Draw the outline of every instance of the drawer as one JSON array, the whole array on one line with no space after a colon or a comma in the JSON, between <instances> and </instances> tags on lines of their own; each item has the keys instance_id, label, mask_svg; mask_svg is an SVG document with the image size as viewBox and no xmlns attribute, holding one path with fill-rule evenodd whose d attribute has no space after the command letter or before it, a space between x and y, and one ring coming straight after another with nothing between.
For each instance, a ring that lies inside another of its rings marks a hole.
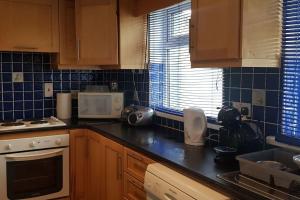
<instances>
[{"instance_id":1,"label":"drawer","mask_svg":"<svg viewBox=\"0 0 300 200\"><path fill-rule=\"evenodd\" d=\"M133 177L126 173L124 175L124 199L133 200L146 200L146 192L145 194L143 183L142 183Z\"/></svg>"},{"instance_id":2,"label":"drawer","mask_svg":"<svg viewBox=\"0 0 300 200\"><path fill-rule=\"evenodd\" d=\"M154 163L154 161L134 151L130 149L126 148L124 152L125 152L124 160L125 164L124 162L125 171L132 176L140 181L140 182L144 182L144 178L145 174L148 164L153 163Z\"/></svg>"}]
</instances>

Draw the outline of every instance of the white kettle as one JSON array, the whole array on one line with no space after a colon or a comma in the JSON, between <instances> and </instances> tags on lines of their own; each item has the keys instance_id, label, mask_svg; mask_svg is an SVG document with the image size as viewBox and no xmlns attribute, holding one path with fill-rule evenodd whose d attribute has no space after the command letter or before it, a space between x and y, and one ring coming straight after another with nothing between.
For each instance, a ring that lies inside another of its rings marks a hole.
<instances>
[{"instance_id":1,"label":"white kettle","mask_svg":"<svg viewBox=\"0 0 300 200\"><path fill-rule=\"evenodd\" d=\"M184 125L185 143L189 145L199 146L203 146L205 143L205 135L207 128L207 120L203 110L198 108L188 108L183 110L184 116Z\"/></svg>"}]
</instances>

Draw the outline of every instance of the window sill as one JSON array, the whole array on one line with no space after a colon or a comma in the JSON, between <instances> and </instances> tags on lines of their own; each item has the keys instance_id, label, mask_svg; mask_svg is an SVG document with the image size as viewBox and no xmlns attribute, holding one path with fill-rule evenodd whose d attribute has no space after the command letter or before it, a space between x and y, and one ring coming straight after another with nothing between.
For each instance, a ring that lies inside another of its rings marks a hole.
<instances>
[{"instance_id":1,"label":"window sill","mask_svg":"<svg viewBox=\"0 0 300 200\"><path fill-rule=\"evenodd\" d=\"M181 121L179 122L184 122L184 120L183 116L181 116L173 115L157 111L155 111L155 115L161 117L167 118L172 120ZM209 123L207 123L207 128L215 130L219 130L222 126L217 124Z\"/></svg>"}]
</instances>

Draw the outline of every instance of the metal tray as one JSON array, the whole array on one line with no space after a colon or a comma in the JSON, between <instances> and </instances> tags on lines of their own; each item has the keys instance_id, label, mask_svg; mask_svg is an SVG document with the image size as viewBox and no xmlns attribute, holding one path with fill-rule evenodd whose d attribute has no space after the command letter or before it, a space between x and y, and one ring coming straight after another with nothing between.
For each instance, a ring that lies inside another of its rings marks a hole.
<instances>
[{"instance_id":1,"label":"metal tray","mask_svg":"<svg viewBox=\"0 0 300 200\"><path fill-rule=\"evenodd\" d=\"M242 155L235 157L239 161L241 173L265 182L271 185L281 187L292 190L294 188L299 188L300 182L300 175L298 166L293 162L293 157L297 154L280 149L271 149L268 150L252 153ZM279 169L265 166L257 162L260 161L275 161L283 164L287 167L284 169Z\"/></svg>"}]
</instances>

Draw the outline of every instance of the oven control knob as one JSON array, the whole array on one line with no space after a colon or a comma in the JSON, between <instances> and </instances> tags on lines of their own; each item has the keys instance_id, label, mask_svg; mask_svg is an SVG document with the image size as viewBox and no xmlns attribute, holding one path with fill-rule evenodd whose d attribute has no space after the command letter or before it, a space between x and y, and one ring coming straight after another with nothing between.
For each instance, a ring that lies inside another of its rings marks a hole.
<instances>
[{"instance_id":1,"label":"oven control knob","mask_svg":"<svg viewBox=\"0 0 300 200\"><path fill-rule=\"evenodd\" d=\"M56 145L61 145L62 144L62 140L60 139L56 139L55 142Z\"/></svg>"},{"instance_id":2,"label":"oven control knob","mask_svg":"<svg viewBox=\"0 0 300 200\"><path fill-rule=\"evenodd\" d=\"M33 141L28 145L33 148L34 147L36 147L37 143L34 141Z\"/></svg>"},{"instance_id":3,"label":"oven control knob","mask_svg":"<svg viewBox=\"0 0 300 200\"><path fill-rule=\"evenodd\" d=\"M7 144L9 145L6 145L5 149L7 150L11 150L12 149L12 145L11 144Z\"/></svg>"}]
</instances>

